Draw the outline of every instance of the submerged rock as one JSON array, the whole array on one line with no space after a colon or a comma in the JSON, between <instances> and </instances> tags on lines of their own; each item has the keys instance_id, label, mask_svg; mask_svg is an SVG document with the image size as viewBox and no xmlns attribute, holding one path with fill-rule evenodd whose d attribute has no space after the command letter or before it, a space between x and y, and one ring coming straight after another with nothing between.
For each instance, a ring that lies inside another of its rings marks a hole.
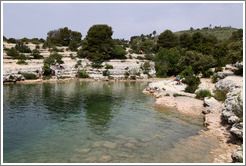
<instances>
[{"instance_id":1,"label":"submerged rock","mask_svg":"<svg viewBox=\"0 0 246 166\"><path fill-rule=\"evenodd\" d=\"M112 142L106 141L103 143L103 146L107 148L112 149L116 148L117 144Z\"/></svg>"},{"instance_id":2,"label":"submerged rock","mask_svg":"<svg viewBox=\"0 0 246 166\"><path fill-rule=\"evenodd\" d=\"M96 162L97 158L95 157L89 157L84 160L84 161L88 163L91 163Z\"/></svg>"},{"instance_id":3,"label":"submerged rock","mask_svg":"<svg viewBox=\"0 0 246 166\"><path fill-rule=\"evenodd\" d=\"M80 153L88 153L92 150L88 148L89 149L81 149L77 151Z\"/></svg>"},{"instance_id":4,"label":"submerged rock","mask_svg":"<svg viewBox=\"0 0 246 166\"><path fill-rule=\"evenodd\" d=\"M133 145L135 144L130 143L126 143L125 145L124 143L124 147L135 149L137 148Z\"/></svg>"},{"instance_id":5,"label":"submerged rock","mask_svg":"<svg viewBox=\"0 0 246 166\"><path fill-rule=\"evenodd\" d=\"M111 156L105 156L107 155L103 156L99 159L99 162L109 162L113 159L112 158Z\"/></svg>"}]
</instances>

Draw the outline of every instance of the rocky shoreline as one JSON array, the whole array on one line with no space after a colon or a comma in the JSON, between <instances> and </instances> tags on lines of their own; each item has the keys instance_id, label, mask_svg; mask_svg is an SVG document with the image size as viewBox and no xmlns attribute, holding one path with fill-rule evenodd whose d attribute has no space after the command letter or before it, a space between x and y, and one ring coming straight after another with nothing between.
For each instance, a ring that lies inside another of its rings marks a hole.
<instances>
[{"instance_id":1,"label":"rocky shoreline","mask_svg":"<svg viewBox=\"0 0 246 166\"><path fill-rule=\"evenodd\" d=\"M199 131L197 136L190 138L191 139L199 139L203 137L207 139L215 140L218 142L218 146L210 151L211 158L213 163L220 163L243 162L243 121L242 116L243 112L243 77L237 76L231 74L227 74L228 70L220 73L218 73L224 77L219 77L220 80L215 84L213 83L211 79L201 79L201 83L198 90L201 89L209 89L212 93L215 89L220 90L227 90L228 92L224 104L218 101L212 97L210 98L207 97L202 100L196 99L194 94L184 92L186 85L178 86L173 82L173 78L165 79L158 81L150 83L147 88L143 90L144 93L152 95L156 97L156 101L155 103L157 107L175 108L178 111L184 114L191 116L198 116L204 114L204 125L206 128L206 130Z\"/></svg>"}]
</instances>

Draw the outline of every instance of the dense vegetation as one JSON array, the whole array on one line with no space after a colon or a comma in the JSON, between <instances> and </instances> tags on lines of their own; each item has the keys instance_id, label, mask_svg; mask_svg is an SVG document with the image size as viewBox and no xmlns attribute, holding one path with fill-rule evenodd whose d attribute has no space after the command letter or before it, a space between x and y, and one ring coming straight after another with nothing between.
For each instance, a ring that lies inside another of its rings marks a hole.
<instances>
[{"instance_id":1,"label":"dense vegetation","mask_svg":"<svg viewBox=\"0 0 246 166\"><path fill-rule=\"evenodd\" d=\"M113 59L125 59L127 54L126 49L128 46L130 54L128 58L132 58L131 54L133 53L146 55L145 57L141 56L136 57L141 60L146 59L155 61L156 77L166 77L179 74L184 78L186 77L187 84L192 81L199 82L194 75L202 74L203 77L210 77L214 74L209 68L216 67L216 70L219 69L229 63L235 63L243 60L243 30L229 27L206 27L199 29L190 28L190 30L177 32L174 33L170 30L166 30L157 36L155 31L146 35L142 34L139 36L132 36L130 41L122 39L112 39L113 32L112 27L105 25L93 25L88 31L84 41L81 40L82 36L81 32L72 31L66 27L54 30L48 32L46 40L35 38L31 39L23 38L19 40L3 37L4 41L13 43L17 43L15 47L10 49L4 48L8 56L12 56L14 59L18 59L22 62L28 58L32 57L35 59L43 58L38 50L39 43L43 43L43 48L48 47L51 54L49 57L44 59L44 64L46 69L50 68L50 66L59 63L63 63L62 56L57 53L64 51L63 48L59 49L56 46L67 46L69 50L76 51L79 58L87 58L93 62L91 66L95 68L100 68L102 67L101 63L106 60ZM25 44L31 42L37 44L36 49L32 50ZM141 69L146 73L150 71L148 64L145 64ZM234 72L239 75L242 75L244 69L240 69ZM187 91L194 91L194 87L188 87ZM22 53L31 53L29 57ZM213 81L217 81L215 77Z\"/></svg>"}]
</instances>

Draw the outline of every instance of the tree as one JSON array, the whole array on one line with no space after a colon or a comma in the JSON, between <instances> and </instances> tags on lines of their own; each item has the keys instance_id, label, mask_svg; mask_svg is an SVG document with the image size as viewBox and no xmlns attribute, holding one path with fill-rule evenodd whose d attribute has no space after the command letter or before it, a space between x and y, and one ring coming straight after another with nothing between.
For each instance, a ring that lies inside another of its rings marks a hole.
<instances>
[{"instance_id":1,"label":"tree","mask_svg":"<svg viewBox=\"0 0 246 166\"><path fill-rule=\"evenodd\" d=\"M160 34L158 38L157 44L158 50L160 47L167 48L172 48L176 46L177 46L178 42L178 38L173 32L169 30L165 30L164 32Z\"/></svg>"},{"instance_id":2,"label":"tree","mask_svg":"<svg viewBox=\"0 0 246 166\"><path fill-rule=\"evenodd\" d=\"M160 48L154 59L155 62L155 66L156 72L157 77L164 77L168 76L175 75L181 71L179 69L178 66L177 66L181 56L179 51L175 48L167 50L169 49L165 48Z\"/></svg>"},{"instance_id":3,"label":"tree","mask_svg":"<svg viewBox=\"0 0 246 166\"><path fill-rule=\"evenodd\" d=\"M242 41L243 39L243 29L238 29L238 30L232 33L232 35L229 40L232 41Z\"/></svg>"},{"instance_id":4,"label":"tree","mask_svg":"<svg viewBox=\"0 0 246 166\"><path fill-rule=\"evenodd\" d=\"M56 30L52 30L47 33L47 37L46 39L45 46L48 46L50 48L54 46L69 46L69 47L72 51L76 51L79 46L81 41L82 35L80 32L73 31L69 29L66 27Z\"/></svg>"},{"instance_id":5,"label":"tree","mask_svg":"<svg viewBox=\"0 0 246 166\"><path fill-rule=\"evenodd\" d=\"M195 73L196 74L198 74L200 72L205 71L214 66L216 62L212 55L205 55L196 51L186 51L184 55L182 55L179 62L178 67L179 68L183 70L188 65L190 65Z\"/></svg>"},{"instance_id":6,"label":"tree","mask_svg":"<svg viewBox=\"0 0 246 166\"><path fill-rule=\"evenodd\" d=\"M190 48L191 44L192 44L192 40L191 36L187 33L184 33L180 35L179 38L179 42L181 47L184 48Z\"/></svg>"},{"instance_id":7,"label":"tree","mask_svg":"<svg viewBox=\"0 0 246 166\"><path fill-rule=\"evenodd\" d=\"M156 32L156 31L155 29L152 33L155 38Z\"/></svg>"},{"instance_id":8,"label":"tree","mask_svg":"<svg viewBox=\"0 0 246 166\"><path fill-rule=\"evenodd\" d=\"M85 39L85 41L83 49L83 53L85 57L90 58L96 60L96 59L103 60L109 59L112 55L114 51L114 42L112 38L113 30L112 32L112 27L111 27L107 25L93 25L89 30Z\"/></svg>"}]
</instances>

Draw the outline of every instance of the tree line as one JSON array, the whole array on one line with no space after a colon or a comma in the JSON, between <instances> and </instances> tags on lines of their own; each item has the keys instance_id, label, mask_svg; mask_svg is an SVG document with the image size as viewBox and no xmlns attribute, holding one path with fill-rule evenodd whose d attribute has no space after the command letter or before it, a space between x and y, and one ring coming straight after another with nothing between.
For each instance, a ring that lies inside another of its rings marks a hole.
<instances>
[{"instance_id":1,"label":"tree line","mask_svg":"<svg viewBox=\"0 0 246 166\"><path fill-rule=\"evenodd\" d=\"M60 46L68 46L67 50L76 51L79 58L87 58L91 60L95 66L99 66L103 61L111 59L126 59L126 48L130 47L130 53L135 53L140 54L144 52L146 59L155 61L156 76L161 77L165 77L181 73L192 74L192 73L197 74L202 73L205 77L209 72L209 68L216 67L222 67L229 63L235 63L243 60L243 30L239 29L232 33L231 37L227 40L219 41L215 35L205 35L200 32L196 32L192 34L184 33L177 35L170 30L166 30L159 35L156 35L156 31L147 35L133 36L129 41L122 39L112 39L113 32L112 27L105 25L93 25L88 31L84 40L82 40L82 35L80 32L72 31L66 27L55 30L48 31L46 40L36 38L30 39L24 38L20 40L16 40L12 38L8 39L4 37L4 41L16 43L15 49L6 49L8 55L12 56L17 59L26 59L25 55L17 53L30 53L30 51L35 58L42 58L39 53L38 47L32 51L24 44L31 42L38 44L42 43L44 48L49 48L50 52L55 52L53 57L62 57L56 55L60 50L55 47ZM48 61L54 62L55 60L49 57L51 59L45 60Z\"/></svg>"}]
</instances>

